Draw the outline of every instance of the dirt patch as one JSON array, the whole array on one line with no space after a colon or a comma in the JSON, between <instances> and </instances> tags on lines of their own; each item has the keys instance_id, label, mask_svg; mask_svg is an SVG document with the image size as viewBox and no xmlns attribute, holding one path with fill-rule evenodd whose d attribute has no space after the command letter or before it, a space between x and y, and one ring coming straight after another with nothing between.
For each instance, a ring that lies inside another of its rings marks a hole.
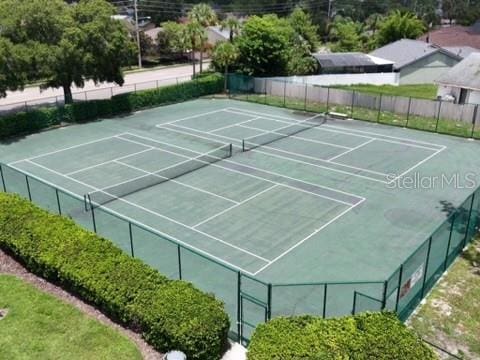
<instances>
[{"instance_id":1,"label":"dirt patch","mask_svg":"<svg viewBox=\"0 0 480 360\"><path fill-rule=\"evenodd\" d=\"M8 309L0 309L0 320L4 319L6 317L8 313Z\"/></svg>"},{"instance_id":2,"label":"dirt patch","mask_svg":"<svg viewBox=\"0 0 480 360\"><path fill-rule=\"evenodd\" d=\"M114 322L101 312L92 306L84 302L80 299L72 295L61 288L46 281L46 280L31 273L15 260L0 249L0 274L7 274L14 275L24 280L40 290L50 294L61 300L74 306L83 313L93 318L106 325L119 331L130 339L136 344L145 360L161 360L163 355L154 349L142 339L141 335L123 327ZM0 314L0 320L3 318Z\"/></svg>"}]
</instances>

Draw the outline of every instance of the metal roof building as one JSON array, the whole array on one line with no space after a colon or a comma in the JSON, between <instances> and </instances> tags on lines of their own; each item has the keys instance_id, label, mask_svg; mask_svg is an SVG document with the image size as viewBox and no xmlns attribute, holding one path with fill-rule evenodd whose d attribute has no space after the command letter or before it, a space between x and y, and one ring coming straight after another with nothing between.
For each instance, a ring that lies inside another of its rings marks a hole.
<instances>
[{"instance_id":1,"label":"metal roof building","mask_svg":"<svg viewBox=\"0 0 480 360\"><path fill-rule=\"evenodd\" d=\"M342 74L365 73L393 72L393 61L387 60L374 56L366 54L354 52L350 53L316 53L312 55L317 61L319 65L319 74Z\"/></svg>"}]
</instances>

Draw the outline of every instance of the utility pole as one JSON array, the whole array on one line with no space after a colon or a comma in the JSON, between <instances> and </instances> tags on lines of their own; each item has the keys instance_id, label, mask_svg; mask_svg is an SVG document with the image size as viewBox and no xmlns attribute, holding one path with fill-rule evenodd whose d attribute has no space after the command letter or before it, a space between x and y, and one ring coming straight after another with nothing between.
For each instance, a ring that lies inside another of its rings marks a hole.
<instances>
[{"instance_id":1,"label":"utility pole","mask_svg":"<svg viewBox=\"0 0 480 360\"><path fill-rule=\"evenodd\" d=\"M329 0L328 5L328 12L327 16L329 22L330 21L332 13L332 4L333 0Z\"/></svg>"},{"instance_id":2,"label":"utility pole","mask_svg":"<svg viewBox=\"0 0 480 360\"><path fill-rule=\"evenodd\" d=\"M138 64L139 68L142 68L142 56L141 52L140 35L138 21L138 15L137 0L134 0L134 4L135 24L135 28L136 36L138 51Z\"/></svg>"}]
</instances>

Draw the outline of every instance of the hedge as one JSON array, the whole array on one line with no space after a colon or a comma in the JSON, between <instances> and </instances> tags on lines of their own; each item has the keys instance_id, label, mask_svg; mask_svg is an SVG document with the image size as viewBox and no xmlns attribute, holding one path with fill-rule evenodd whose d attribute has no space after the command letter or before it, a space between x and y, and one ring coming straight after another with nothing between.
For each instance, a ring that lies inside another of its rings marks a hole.
<instances>
[{"instance_id":1,"label":"hedge","mask_svg":"<svg viewBox=\"0 0 480 360\"><path fill-rule=\"evenodd\" d=\"M0 193L0 247L21 261L32 272L62 286L86 301L94 305L113 319L140 332L153 347L162 352L175 349L185 352L189 359L219 359L226 348L229 320L221 302L215 299L213 295L203 293L187 282L169 279L140 261L125 254L109 241L81 228L70 219L48 213L16 195Z\"/></svg>"},{"instance_id":2,"label":"hedge","mask_svg":"<svg viewBox=\"0 0 480 360\"><path fill-rule=\"evenodd\" d=\"M31 133L66 122L73 123L90 121L99 118L113 116L138 110L144 108L190 100L201 96L218 93L223 90L223 76L219 74L212 74L186 82L150 90L146 90L134 93L128 93L117 95L107 100L98 100L79 102L55 108L41 108L25 112L21 112L0 118L0 139Z\"/></svg>"},{"instance_id":3,"label":"hedge","mask_svg":"<svg viewBox=\"0 0 480 360\"><path fill-rule=\"evenodd\" d=\"M249 348L248 360L264 360L287 359L291 360L308 359L354 359L429 360L437 359L431 349L425 345L421 339L404 325L393 313L364 313L358 315L334 319L324 319L308 316L285 318L277 318L265 324L259 325L253 334Z\"/></svg>"}]
</instances>

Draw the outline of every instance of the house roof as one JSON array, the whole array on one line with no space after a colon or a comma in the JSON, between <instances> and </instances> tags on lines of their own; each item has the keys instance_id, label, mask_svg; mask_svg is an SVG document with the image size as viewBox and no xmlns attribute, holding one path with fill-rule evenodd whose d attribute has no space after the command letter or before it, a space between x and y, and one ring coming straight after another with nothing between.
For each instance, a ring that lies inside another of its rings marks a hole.
<instances>
[{"instance_id":1,"label":"house roof","mask_svg":"<svg viewBox=\"0 0 480 360\"><path fill-rule=\"evenodd\" d=\"M424 41L428 38L428 41L442 47L459 46L469 46L480 50L480 21L477 21L472 27L457 26L443 27L425 34L418 39Z\"/></svg>"},{"instance_id":2,"label":"house roof","mask_svg":"<svg viewBox=\"0 0 480 360\"><path fill-rule=\"evenodd\" d=\"M450 69L450 70L438 78L436 82L440 84L449 86L458 87L475 90L480 90L480 54L479 52L473 53Z\"/></svg>"},{"instance_id":3,"label":"house roof","mask_svg":"<svg viewBox=\"0 0 480 360\"><path fill-rule=\"evenodd\" d=\"M454 54L438 46L417 40L405 39L401 39L370 52L371 55L376 56L390 60L394 62L394 68L398 70L419 60L438 52L444 53L446 55L461 61L461 57Z\"/></svg>"},{"instance_id":4,"label":"house roof","mask_svg":"<svg viewBox=\"0 0 480 360\"><path fill-rule=\"evenodd\" d=\"M209 26L208 29L210 31L217 34L227 40L230 36L230 30L225 28L222 30L223 29L219 26Z\"/></svg>"},{"instance_id":5,"label":"house roof","mask_svg":"<svg viewBox=\"0 0 480 360\"><path fill-rule=\"evenodd\" d=\"M354 66L360 67L361 66L385 65L389 65L393 64L393 62L370 55L361 53L315 53L312 55L319 63L322 68L324 68Z\"/></svg>"},{"instance_id":6,"label":"house roof","mask_svg":"<svg viewBox=\"0 0 480 360\"><path fill-rule=\"evenodd\" d=\"M465 58L469 55L474 52L480 52L480 50L469 46L454 46L450 47L444 47L444 49L460 57Z\"/></svg>"},{"instance_id":7,"label":"house roof","mask_svg":"<svg viewBox=\"0 0 480 360\"><path fill-rule=\"evenodd\" d=\"M159 33L163 31L163 28L159 27L155 27L155 28L148 30L144 31L145 35L149 36L153 41L156 41Z\"/></svg>"}]
</instances>

